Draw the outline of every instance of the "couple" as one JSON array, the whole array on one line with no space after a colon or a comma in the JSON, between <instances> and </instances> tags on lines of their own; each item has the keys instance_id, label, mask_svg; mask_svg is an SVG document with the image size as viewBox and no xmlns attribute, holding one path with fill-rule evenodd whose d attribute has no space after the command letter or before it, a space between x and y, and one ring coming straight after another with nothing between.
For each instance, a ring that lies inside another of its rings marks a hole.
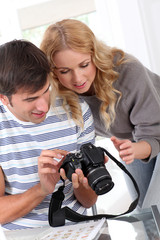
<instances>
[{"instance_id":1,"label":"couple","mask_svg":"<svg viewBox=\"0 0 160 240\"><path fill-rule=\"evenodd\" d=\"M0 222L6 229L17 229L27 227L43 226L47 224L48 206L52 192L62 184L58 170L66 154L78 150L83 143L94 142L94 127L91 113L85 101L90 105L94 119L96 134L111 138L123 161L135 178L140 188L141 196L139 206L146 206L153 202L155 195L148 195L148 191L158 192L156 184L157 156L160 150L160 107L158 91L160 84L160 77L146 69L138 60L118 49L108 47L96 39L92 31L84 24L78 21L68 19L52 25L47 29L41 44L41 49L45 55L32 44L25 41L13 41L0 46L0 58L4 60L0 67L0 96L1 100L0 113L1 118L0 123L1 141L0 180L1 184L0 197ZM67 179L62 168L60 174L66 181L64 205L68 206L80 213L85 214L86 209L94 204L98 198L90 187L81 170L72 175L72 183ZM155 189L148 187L153 181ZM156 201L159 202L158 195ZM45 54L48 59L48 64Z\"/></svg>"}]
</instances>

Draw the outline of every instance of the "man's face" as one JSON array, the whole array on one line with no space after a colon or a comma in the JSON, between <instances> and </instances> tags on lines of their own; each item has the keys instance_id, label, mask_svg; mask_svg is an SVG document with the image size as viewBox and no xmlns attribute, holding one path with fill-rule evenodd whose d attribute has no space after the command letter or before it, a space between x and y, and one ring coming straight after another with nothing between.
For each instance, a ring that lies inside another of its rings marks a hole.
<instances>
[{"instance_id":1,"label":"man's face","mask_svg":"<svg viewBox=\"0 0 160 240\"><path fill-rule=\"evenodd\" d=\"M47 112L49 111L50 101L50 92L49 87L50 89L49 75L46 83L44 87L40 90L32 94L28 93L23 90L19 90L16 94L12 95L11 101L10 103L8 97L3 98L2 102L6 105L12 114L18 119L22 121L35 123L39 123L45 120Z\"/></svg>"}]
</instances>

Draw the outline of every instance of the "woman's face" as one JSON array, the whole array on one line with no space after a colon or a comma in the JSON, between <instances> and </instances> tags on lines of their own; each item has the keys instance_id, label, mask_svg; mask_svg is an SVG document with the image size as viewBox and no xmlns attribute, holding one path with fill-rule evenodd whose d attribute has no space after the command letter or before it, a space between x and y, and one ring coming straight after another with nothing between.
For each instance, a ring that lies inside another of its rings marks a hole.
<instances>
[{"instance_id":1,"label":"woman's face","mask_svg":"<svg viewBox=\"0 0 160 240\"><path fill-rule=\"evenodd\" d=\"M93 82L95 78L96 72L96 67L93 63L90 54L79 53L69 49L68 49L57 52L54 56L53 59L56 67L55 69L55 73L57 76L62 85L71 90L79 94L88 93L91 88Z\"/></svg>"}]
</instances>

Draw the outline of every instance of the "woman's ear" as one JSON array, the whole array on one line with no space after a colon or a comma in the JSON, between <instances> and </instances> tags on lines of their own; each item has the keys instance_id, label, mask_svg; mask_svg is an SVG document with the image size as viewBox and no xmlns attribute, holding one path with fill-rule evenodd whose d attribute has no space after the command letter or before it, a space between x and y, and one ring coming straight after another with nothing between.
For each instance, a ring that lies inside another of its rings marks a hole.
<instances>
[{"instance_id":1,"label":"woman's ear","mask_svg":"<svg viewBox=\"0 0 160 240\"><path fill-rule=\"evenodd\" d=\"M1 101L4 105L8 105L9 104L9 100L7 96L0 94L0 99Z\"/></svg>"}]
</instances>

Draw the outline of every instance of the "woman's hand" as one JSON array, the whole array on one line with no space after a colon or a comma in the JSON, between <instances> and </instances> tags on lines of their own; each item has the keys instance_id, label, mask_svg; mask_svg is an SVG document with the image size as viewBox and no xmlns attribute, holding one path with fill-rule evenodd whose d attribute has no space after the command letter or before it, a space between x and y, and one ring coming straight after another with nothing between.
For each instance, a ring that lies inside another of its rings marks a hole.
<instances>
[{"instance_id":1,"label":"woman's hand","mask_svg":"<svg viewBox=\"0 0 160 240\"><path fill-rule=\"evenodd\" d=\"M139 159L147 161L147 157L148 159L151 153L151 147L149 143L145 141L133 142L127 139L123 140L117 138L113 136L112 138L111 136L111 141L112 141L115 147L119 152L119 155L122 160L127 164L133 163L134 159Z\"/></svg>"},{"instance_id":2,"label":"woman's hand","mask_svg":"<svg viewBox=\"0 0 160 240\"><path fill-rule=\"evenodd\" d=\"M119 139L113 136L112 138L111 136L111 141L112 141L116 149L118 150L120 158L127 164L129 164L133 162L135 158L135 151L133 143L129 140L128 139L122 140Z\"/></svg>"}]
</instances>

